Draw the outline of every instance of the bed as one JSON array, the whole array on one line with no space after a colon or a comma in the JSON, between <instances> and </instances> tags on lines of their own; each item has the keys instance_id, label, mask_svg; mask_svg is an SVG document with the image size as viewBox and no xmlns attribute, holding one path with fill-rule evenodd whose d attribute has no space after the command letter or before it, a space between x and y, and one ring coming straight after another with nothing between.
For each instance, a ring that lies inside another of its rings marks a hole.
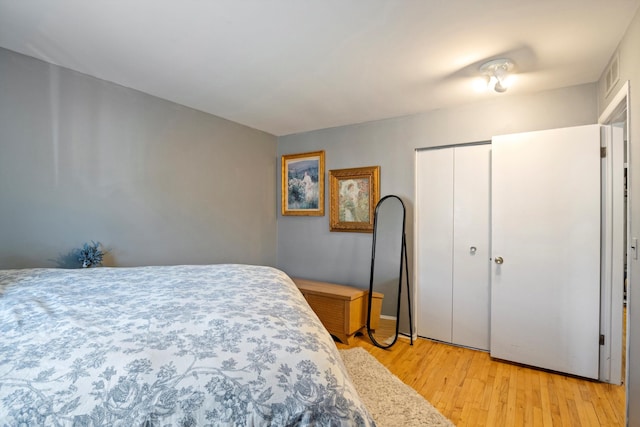
<instances>
[{"instance_id":1,"label":"bed","mask_svg":"<svg viewBox=\"0 0 640 427\"><path fill-rule=\"evenodd\" d=\"M358 397L332 340L289 277L281 271L268 266L227 265L80 269L76 270L44 269L0 270L0 426L49 426L369 426L375 423Z\"/></svg>"}]
</instances>

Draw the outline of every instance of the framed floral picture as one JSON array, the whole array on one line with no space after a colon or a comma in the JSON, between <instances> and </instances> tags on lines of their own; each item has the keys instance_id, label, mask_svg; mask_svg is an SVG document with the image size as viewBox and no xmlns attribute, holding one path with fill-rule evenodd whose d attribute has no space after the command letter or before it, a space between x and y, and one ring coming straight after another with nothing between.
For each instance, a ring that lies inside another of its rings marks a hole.
<instances>
[{"instance_id":1,"label":"framed floral picture","mask_svg":"<svg viewBox=\"0 0 640 427\"><path fill-rule=\"evenodd\" d=\"M373 232L374 213L375 207L379 199L379 182L380 166L334 170L330 170L330 231L361 232Z\"/></svg>"},{"instance_id":2,"label":"framed floral picture","mask_svg":"<svg viewBox=\"0 0 640 427\"><path fill-rule=\"evenodd\" d=\"M281 179L282 183L281 200L281 215L318 216L324 216L324 151L313 152L297 154L283 155L281 161Z\"/></svg>"}]
</instances>

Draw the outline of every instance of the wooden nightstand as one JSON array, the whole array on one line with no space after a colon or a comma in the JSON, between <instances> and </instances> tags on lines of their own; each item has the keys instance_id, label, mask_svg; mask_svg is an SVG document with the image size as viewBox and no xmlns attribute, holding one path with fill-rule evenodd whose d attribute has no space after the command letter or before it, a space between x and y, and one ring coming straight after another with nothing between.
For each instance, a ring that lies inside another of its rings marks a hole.
<instances>
[{"instance_id":1,"label":"wooden nightstand","mask_svg":"<svg viewBox=\"0 0 640 427\"><path fill-rule=\"evenodd\" d=\"M302 293L309 304L329 332L343 343L350 344L353 337L358 331L364 331L366 327L368 300L368 291L348 286L297 278L293 278L293 280ZM373 292L371 328L375 330L379 322L383 293Z\"/></svg>"}]
</instances>

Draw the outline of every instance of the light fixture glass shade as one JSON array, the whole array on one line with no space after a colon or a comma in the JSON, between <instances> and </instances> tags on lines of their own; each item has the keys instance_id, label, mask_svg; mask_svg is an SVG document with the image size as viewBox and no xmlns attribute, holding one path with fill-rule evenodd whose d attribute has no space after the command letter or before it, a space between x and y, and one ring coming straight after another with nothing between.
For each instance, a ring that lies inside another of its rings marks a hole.
<instances>
[{"instance_id":1,"label":"light fixture glass shade","mask_svg":"<svg viewBox=\"0 0 640 427\"><path fill-rule=\"evenodd\" d=\"M488 87L499 93L505 92L510 85L510 76L509 72L512 70L514 65L512 61L508 59L496 59L483 64L480 68L480 72L487 78L488 83Z\"/></svg>"},{"instance_id":2,"label":"light fixture glass shade","mask_svg":"<svg viewBox=\"0 0 640 427\"><path fill-rule=\"evenodd\" d=\"M499 93L502 93L506 91L507 89L507 87L503 86L503 84L498 80L494 86L494 90Z\"/></svg>"}]
</instances>

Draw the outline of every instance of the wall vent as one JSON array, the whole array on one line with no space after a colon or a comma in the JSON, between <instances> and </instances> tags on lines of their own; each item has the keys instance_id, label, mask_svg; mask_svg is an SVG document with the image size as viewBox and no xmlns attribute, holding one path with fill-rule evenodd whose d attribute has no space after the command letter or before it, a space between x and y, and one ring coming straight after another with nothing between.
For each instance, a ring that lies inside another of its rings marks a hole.
<instances>
[{"instance_id":1,"label":"wall vent","mask_svg":"<svg viewBox=\"0 0 640 427\"><path fill-rule=\"evenodd\" d=\"M619 80L619 55L617 51L616 52L607 67L605 71L605 94L608 95L615 86Z\"/></svg>"}]
</instances>

